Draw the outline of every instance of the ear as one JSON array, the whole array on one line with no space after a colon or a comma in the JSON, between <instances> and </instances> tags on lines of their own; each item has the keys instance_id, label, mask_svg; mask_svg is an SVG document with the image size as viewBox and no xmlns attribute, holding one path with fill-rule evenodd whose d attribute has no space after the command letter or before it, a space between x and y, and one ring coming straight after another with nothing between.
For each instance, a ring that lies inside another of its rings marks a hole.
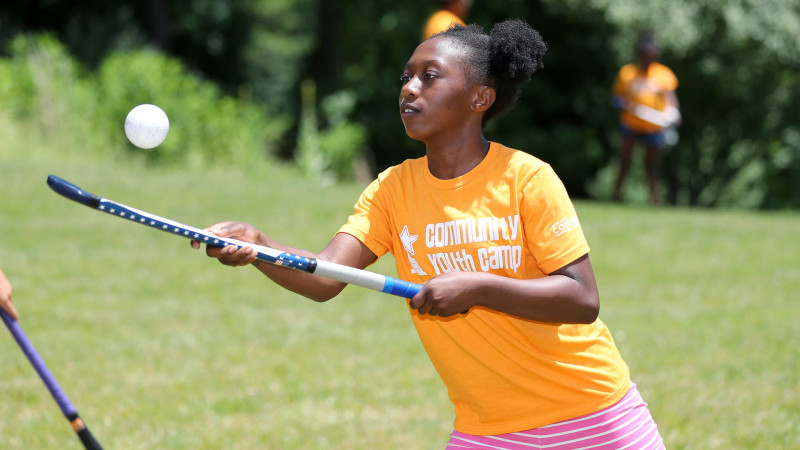
<instances>
[{"instance_id":1,"label":"ear","mask_svg":"<svg viewBox=\"0 0 800 450\"><path fill-rule=\"evenodd\" d=\"M491 107L495 100L496 96L496 92L494 88L484 85L476 87L473 93L473 100L470 106L472 111L481 112L485 112Z\"/></svg>"}]
</instances>

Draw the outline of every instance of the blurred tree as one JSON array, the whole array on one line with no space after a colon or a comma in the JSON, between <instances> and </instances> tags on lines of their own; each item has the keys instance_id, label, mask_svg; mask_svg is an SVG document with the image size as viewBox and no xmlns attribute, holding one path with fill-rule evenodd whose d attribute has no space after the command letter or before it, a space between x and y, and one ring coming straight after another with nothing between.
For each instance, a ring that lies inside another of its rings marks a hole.
<instances>
[{"instance_id":1,"label":"blurred tree","mask_svg":"<svg viewBox=\"0 0 800 450\"><path fill-rule=\"evenodd\" d=\"M320 51L308 73L318 79L318 87L322 95L328 95L345 88L353 91L357 99L354 118L365 126L369 134L367 139L368 157L373 158L377 169L382 169L410 157L422 156L424 147L406 137L400 118L397 99L399 94L400 84L399 78L405 63L418 43L419 35L429 5L424 2L413 2L401 5L387 0L357 0L346 2L334 2L330 0L320 0L320 20L328 25L322 28L328 33L320 36Z\"/></svg>"},{"instance_id":2,"label":"blurred tree","mask_svg":"<svg viewBox=\"0 0 800 450\"><path fill-rule=\"evenodd\" d=\"M246 100L255 100L271 113L297 115L299 110L298 88L301 72L316 43L316 27L315 0L160 0L107 2L99 0L4 0L0 5L0 44L0 49L4 49L14 36L22 32L48 31L54 33L76 58L91 70L96 70L107 56L115 51L128 51L151 46L181 60L194 74L215 81L225 93Z\"/></svg>"},{"instance_id":3,"label":"blurred tree","mask_svg":"<svg viewBox=\"0 0 800 450\"><path fill-rule=\"evenodd\" d=\"M108 2L97 0L4 0L0 6L0 38L5 43L21 32L53 32L81 62L92 69L96 68L104 56L113 49L133 49L147 44L148 40L147 32L143 26L144 21L140 14L139 2L130 1Z\"/></svg>"},{"instance_id":4,"label":"blurred tree","mask_svg":"<svg viewBox=\"0 0 800 450\"><path fill-rule=\"evenodd\" d=\"M634 37L643 26L654 29L664 51L662 60L677 73L684 120L680 142L663 163L665 195L674 203L705 206L800 207L800 126L796 119L800 106L800 45L800 4L795 0L650 0L507 0L503 2L476 0L467 21L489 29L494 22L509 18L523 18L540 31L550 46L543 69L527 87L516 111L488 126L486 136L529 152L553 164L573 196L607 197L611 187L604 177L613 163L616 149L615 111L609 105L611 83L619 66L631 60ZM5 0L0 6L0 42L7 42L20 31L50 30L92 71L110 52L152 46L183 60L195 73L215 81L225 93L256 102L267 110L291 115L293 124L284 139L284 154L292 153L297 142L301 80L312 79L317 89L317 109L328 98L355 98L354 110L348 117L367 128L366 144L377 170L424 153L422 145L406 137L397 110L400 71L418 43L422 23L435 7L434 2L395 2L388 0L173 0L121 1L79 0ZM344 122L333 123L320 109L318 125L321 133ZM338 145L362 141L353 132L351 139L330 139Z\"/></svg>"},{"instance_id":5,"label":"blurred tree","mask_svg":"<svg viewBox=\"0 0 800 450\"><path fill-rule=\"evenodd\" d=\"M553 165L572 196L587 197L587 183L615 151L612 141L614 130L614 115L609 109L610 88L616 70L613 53L606 43L615 31L612 25L596 18L603 12L589 5L578 7L570 6L558 1L542 2L513 1L506 3L482 2L484 8L474 7L476 18L488 28L494 23L510 18L522 17L539 31L548 43L549 48L544 60L544 68L536 74L523 93L520 103L507 117L501 118L487 130L489 135L514 147L527 151Z\"/></svg>"}]
</instances>

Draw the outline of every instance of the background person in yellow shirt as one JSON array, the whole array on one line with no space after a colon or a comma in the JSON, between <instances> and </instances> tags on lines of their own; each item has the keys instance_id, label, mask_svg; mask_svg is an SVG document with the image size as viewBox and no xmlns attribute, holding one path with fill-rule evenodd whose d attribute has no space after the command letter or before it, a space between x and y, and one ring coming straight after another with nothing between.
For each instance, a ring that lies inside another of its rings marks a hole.
<instances>
[{"instance_id":1,"label":"background person in yellow shirt","mask_svg":"<svg viewBox=\"0 0 800 450\"><path fill-rule=\"evenodd\" d=\"M673 144L665 141L665 132L673 126L679 124L681 119L678 107L678 101L675 91L678 85L677 77L668 67L657 62L660 50L651 31L644 31L640 35L636 45L637 62L623 66L618 73L613 88L612 104L620 110L620 131L622 140L619 152L619 172L614 187L612 198L616 201L621 200L621 190L630 168L634 144L638 141L645 146L645 165L651 204L659 204L658 187L658 172L659 152L666 144Z\"/></svg>"},{"instance_id":2,"label":"background person in yellow shirt","mask_svg":"<svg viewBox=\"0 0 800 450\"><path fill-rule=\"evenodd\" d=\"M516 104L523 86L542 65L547 46L540 35L523 21L513 20L496 24L488 35L476 26L456 26L419 44L400 76L399 112L408 136L426 144L426 155L384 170L361 194L350 217L326 247L316 254L282 245L248 223L224 222L210 226L211 233L272 247L279 250L363 269L387 253L393 253L399 277L424 285L408 304L414 326L455 407L455 423L447 448L519 448L523 445L560 449L577 447L663 449L661 437L605 324L598 318L599 298L587 243L576 213L564 187L550 166L530 154L488 141L483 134L484 123L509 111ZM328 301L345 287L340 282L256 261L254 248L206 248L206 254L227 265L253 265L279 285L318 301Z\"/></svg>"},{"instance_id":3,"label":"background person in yellow shirt","mask_svg":"<svg viewBox=\"0 0 800 450\"><path fill-rule=\"evenodd\" d=\"M426 40L435 34L443 31L455 24L460 25L466 25L464 21L468 14L473 2L472 0L436 0L435 2L440 8L428 18L423 28L422 41Z\"/></svg>"}]
</instances>

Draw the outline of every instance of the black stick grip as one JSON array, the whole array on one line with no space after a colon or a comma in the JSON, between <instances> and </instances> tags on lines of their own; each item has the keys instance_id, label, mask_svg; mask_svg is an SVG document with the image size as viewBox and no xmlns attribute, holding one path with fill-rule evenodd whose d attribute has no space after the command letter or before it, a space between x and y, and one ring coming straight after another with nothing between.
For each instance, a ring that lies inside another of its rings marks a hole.
<instances>
[{"instance_id":1,"label":"black stick grip","mask_svg":"<svg viewBox=\"0 0 800 450\"><path fill-rule=\"evenodd\" d=\"M101 197L83 190L76 185L51 174L48 177L47 182L49 187L56 192L61 195L72 200L90 207L96 208L100 205Z\"/></svg>"},{"instance_id":2,"label":"black stick grip","mask_svg":"<svg viewBox=\"0 0 800 450\"><path fill-rule=\"evenodd\" d=\"M102 450L102 447L97 441L87 427L83 426L85 427L81 430L76 432L83 445L86 450Z\"/></svg>"}]
</instances>

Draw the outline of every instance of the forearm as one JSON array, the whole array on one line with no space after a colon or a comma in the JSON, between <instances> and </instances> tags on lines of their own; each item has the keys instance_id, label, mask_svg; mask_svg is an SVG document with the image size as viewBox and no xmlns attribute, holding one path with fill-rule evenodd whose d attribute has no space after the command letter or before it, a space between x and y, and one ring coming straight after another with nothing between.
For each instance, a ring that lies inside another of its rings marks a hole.
<instances>
[{"instance_id":1,"label":"forearm","mask_svg":"<svg viewBox=\"0 0 800 450\"><path fill-rule=\"evenodd\" d=\"M599 304L596 288L584 286L576 280L564 275L552 275L541 278L521 280L497 276L489 276L481 284L476 296L477 305L519 317L547 323L591 323L596 320L599 310Z\"/></svg>"},{"instance_id":2,"label":"forearm","mask_svg":"<svg viewBox=\"0 0 800 450\"><path fill-rule=\"evenodd\" d=\"M323 302L335 297L346 285L345 283L314 275L300 270L292 269L260 261L256 261L252 264L261 272L277 284L286 289L316 301ZM307 250L297 249L283 245L262 234L259 238L259 244L285 252L297 255L320 260L326 260L324 255L316 254Z\"/></svg>"},{"instance_id":3,"label":"forearm","mask_svg":"<svg viewBox=\"0 0 800 450\"><path fill-rule=\"evenodd\" d=\"M569 323L591 323L596 320L599 310L599 298L592 268L587 254L547 276L535 279L517 279L486 273L462 272L452 272L435 277L427 282L422 289L411 301L411 307L416 309L422 314L449 316L461 313L477 306L483 307L527 319L554 324Z\"/></svg>"}]
</instances>

